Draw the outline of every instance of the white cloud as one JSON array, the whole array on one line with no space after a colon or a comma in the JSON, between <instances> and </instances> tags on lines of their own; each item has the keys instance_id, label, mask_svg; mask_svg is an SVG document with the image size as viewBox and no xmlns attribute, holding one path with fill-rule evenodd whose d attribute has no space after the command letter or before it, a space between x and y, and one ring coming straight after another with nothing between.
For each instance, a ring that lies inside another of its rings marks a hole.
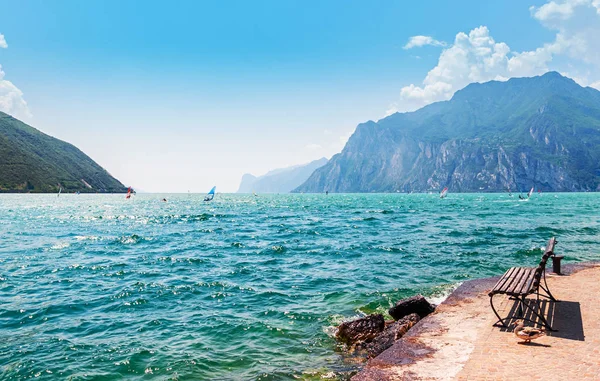
<instances>
[{"instance_id":1,"label":"white cloud","mask_svg":"<svg viewBox=\"0 0 600 381\"><path fill-rule=\"evenodd\" d=\"M506 79L509 75L510 47L505 43L496 41L490 36L489 31L484 25L472 30L467 34L461 32L456 35L453 45L442 51L437 66L430 70L423 82L422 87L412 84L401 89L400 96L400 101L389 110L388 114L398 111L410 111L436 101L449 99L455 91L470 83L495 79ZM531 67L540 65L533 65L533 57L521 57L519 65L513 64L514 67L522 66L524 70L532 71Z\"/></svg>"},{"instance_id":2,"label":"white cloud","mask_svg":"<svg viewBox=\"0 0 600 381\"><path fill-rule=\"evenodd\" d=\"M551 1L538 8L532 7L531 9L533 16L549 29L556 30L555 44L560 45L563 49L560 53L565 55L572 60L579 61L592 66L597 72L600 67L600 25L600 0L565 0L557 2ZM562 14L556 9L563 9Z\"/></svg>"},{"instance_id":3,"label":"white cloud","mask_svg":"<svg viewBox=\"0 0 600 381\"><path fill-rule=\"evenodd\" d=\"M541 21L546 21L554 19L560 19L564 20L569 18L573 13L573 2L569 1L562 3L556 3L555 1L551 1L537 8L533 6L530 8L535 18Z\"/></svg>"},{"instance_id":4,"label":"white cloud","mask_svg":"<svg viewBox=\"0 0 600 381\"><path fill-rule=\"evenodd\" d=\"M23 92L12 83L12 82L5 79L5 74L0 64L0 111L10 114L15 117L21 119L28 119L32 116L27 104L23 97ZM0 34L0 48L8 48L4 35Z\"/></svg>"},{"instance_id":5,"label":"white cloud","mask_svg":"<svg viewBox=\"0 0 600 381\"><path fill-rule=\"evenodd\" d=\"M404 45L403 49L407 50L416 47L421 47L426 45L437 46L444 46L448 45L443 41L439 41L429 36L417 35L419 36L414 36L410 37L408 42Z\"/></svg>"},{"instance_id":6,"label":"white cloud","mask_svg":"<svg viewBox=\"0 0 600 381\"><path fill-rule=\"evenodd\" d=\"M15 117L21 119L28 119L32 116L27 104L24 99L22 91L11 82L7 80L3 79L5 74L2 70L1 64L0 66L0 111L10 114Z\"/></svg>"},{"instance_id":7,"label":"white cloud","mask_svg":"<svg viewBox=\"0 0 600 381\"><path fill-rule=\"evenodd\" d=\"M428 72L421 85L410 84L401 89L399 101L391 105L387 111L387 115L397 111L411 111L433 102L450 99L455 92L470 83L494 80L505 80L509 78L538 75L550 70L566 73L583 85L597 85L600 81L600 14L600 0L565 0L561 1L551 1L539 7L530 7L531 15L548 28L556 31L554 41L546 43L533 50L520 52L512 51L507 43L495 41L487 27L483 26L471 30L468 34L461 32L456 35L454 42L441 53L436 66Z\"/></svg>"},{"instance_id":8,"label":"white cloud","mask_svg":"<svg viewBox=\"0 0 600 381\"><path fill-rule=\"evenodd\" d=\"M305 148L311 151L315 151L323 149L322 148L322 146L318 144L316 144L312 143L314 144L309 144L305 146Z\"/></svg>"}]
</instances>

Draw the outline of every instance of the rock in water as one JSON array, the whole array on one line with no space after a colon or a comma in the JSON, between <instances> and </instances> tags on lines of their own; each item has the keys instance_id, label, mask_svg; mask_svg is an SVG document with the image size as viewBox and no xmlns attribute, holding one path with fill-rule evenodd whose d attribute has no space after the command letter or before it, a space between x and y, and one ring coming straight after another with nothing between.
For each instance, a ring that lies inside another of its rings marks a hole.
<instances>
[{"instance_id":1,"label":"rock in water","mask_svg":"<svg viewBox=\"0 0 600 381\"><path fill-rule=\"evenodd\" d=\"M369 358L374 358L393 345L395 341L399 339L415 324L420 320L419 314L413 313L397 321L387 325L384 331L372 340L372 342L366 345L366 348Z\"/></svg>"},{"instance_id":2,"label":"rock in water","mask_svg":"<svg viewBox=\"0 0 600 381\"><path fill-rule=\"evenodd\" d=\"M393 320L398 320L404 317L413 313L418 314L421 319L429 314L434 311L434 307L421 295L418 295L413 297L399 301L394 307L390 308L388 312L395 319Z\"/></svg>"},{"instance_id":3,"label":"rock in water","mask_svg":"<svg viewBox=\"0 0 600 381\"><path fill-rule=\"evenodd\" d=\"M347 344L351 345L360 342L367 342L371 340L384 330L385 326L385 321L382 314L373 314L366 317L349 322L345 322L339 325L336 335L337 339Z\"/></svg>"}]
</instances>

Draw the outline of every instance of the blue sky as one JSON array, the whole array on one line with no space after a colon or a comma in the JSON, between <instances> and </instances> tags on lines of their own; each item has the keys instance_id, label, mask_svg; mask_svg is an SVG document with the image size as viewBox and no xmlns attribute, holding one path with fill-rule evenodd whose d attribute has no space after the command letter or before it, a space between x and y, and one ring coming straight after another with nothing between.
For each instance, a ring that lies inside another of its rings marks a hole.
<instances>
[{"instance_id":1,"label":"blue sky","mask_svg":"<svg viewBox=\"0 0 600 381\"><path fill-rule=\"evenodd\" d=\"M460 2L338 1L194 1L186 2L54 1L0 2L0 108L49 134L75 144L124 183L148 191L205 191L215 184L220 191L235 191L243 173L263 174L271 169L302 163L338 153L357 124L370 119L377 120L394 111L410 111L434 101L446 99L469 82L540 74L548 70L558 70L585 85L600 87L598 34L600 23L600 4L597 0Z\"/></svg>"}]
</instances>

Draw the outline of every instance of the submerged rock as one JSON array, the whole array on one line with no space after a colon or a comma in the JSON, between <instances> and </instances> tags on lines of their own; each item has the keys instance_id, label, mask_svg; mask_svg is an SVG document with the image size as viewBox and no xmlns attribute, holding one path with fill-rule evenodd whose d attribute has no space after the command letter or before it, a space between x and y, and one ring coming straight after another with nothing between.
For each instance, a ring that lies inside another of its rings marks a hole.
<instances>
[{"instance_id":1,"label":"submerged rock","mask_svg":"<svg viewBox=\"0 0 600 381\"><path fill-rule=\"evenodd\" d=\"M418 314L421 319L434 311L434 307L421 295L418 295L413 297L401 300L393 307L388 310L389 314L396 320L402 319L404 317L414 313Z\"/></svg>"},{"instance_id":2,"label":"submerged rock","mask_svg":"<svg viewBox=\"0 0 600 381\"><path fill-rule=\"evenodd\" d=\"M395 341L399 339L413 326L420 320L419 314L413 313L389 324L387 324L383 332L378 335L369 343L364 346L366 350L369 358L374 358L393 345Z\"/></svg>"},{"instance_id":3,"label":"submerged rock","mask_svg":"<svg viewBox=\"0 0 600 381\"><path fill-rule=\"evenodd\" d=\"M337 339L347 344L352 345L359 342L367 342L371 340L384 330L385 326L385 321L382 314L373 314L364 318L342 323L338 328L336 335Z\"/></svg>"}]
</instances>

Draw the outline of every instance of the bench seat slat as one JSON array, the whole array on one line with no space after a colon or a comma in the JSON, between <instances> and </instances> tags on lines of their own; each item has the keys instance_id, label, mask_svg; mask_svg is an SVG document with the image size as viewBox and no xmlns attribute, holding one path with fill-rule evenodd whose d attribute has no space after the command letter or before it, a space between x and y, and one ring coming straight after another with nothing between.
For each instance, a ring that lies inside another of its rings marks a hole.
<instances>
[{"instance_id":1,"label":"bench seat slat","mask_svg":"<svg viewBox=\"0 0 600 381\"><path fill-rule=\"evenodd\" d=\"M542 262L538 268L517 267L513 267L506 271L489 293L490 295L499 294L506 294L514 296L527 295L535 292L539 286L539 279L536 278L536 271L543 271L543 269L539 269L539 267L545 267L546 261L553 253L556 244L556 240L553 236L548 242L545 252L542 258Z\"/></svg>"},{"instance_id":2,"label":"bench seat slat","mask_svg":"<svg viewBox=\"0 0 600 381\"><path fill-rule=\"evenodd\" d=\"M537 269L533 269L533 274L530 280L526 286L523 291L523 293L529 294L534 293L537 289L540 281L536 281L536 275L538 270Z\"/></svg>"},{"instance_id":3,"label":"bench seat slat","mask_svg":"<svg viewBox=\"0 0 600 381\"><path fill-rule=\"evenodd\" d=\"M536 290L538 290L540 284L540 280L542 279L536 279L535 274L534 275L529 283L527 288L524 291L524 293L529 294L536 292Z\"/></svg>"},{"instance_id":4,"label":"bench seat slat","mask_svg":"<svg viewBox=\"0 0 600 381\"><path fill-rule=\"evenodd\" d=\"M522 268L517 267L513 272L506 283L503 286L501 291L505 292L505 293L512 289L514 287L515 281L516 279L520 277L522 269Z\"/></svg>"},{"instance_id":5,"label":"bench seat slat","mask_svg":"<svg viewBox=\"0 0 600 381\"><path fill-rule=\"evenodd\" d=\"M506 280L507 274L508 274L513 271L513 268L511 268L505 272L500 278L497 282L492 289L492 293L493 292L501 288L501 286Z\"/></svg>"},{"instance_id":6,"label":"bench seat slat","mask_svg":"<svg viewBox=\"0 0 600 381\"><path fill-rule=\"evenodd\" d=\"M494 291L501 292L509 285L513 276L513 273L517 270L516 267L512 267L504 273L494 288Z\"/></svg>"},{"instance_id":7,"label":"bench seat slat","mask_svg":"<svg viewBox=\"0 0 600 381\"><path fill-rule=\"evenodd\" d=\"M522 267L520 268L519 268L513 279L513 280L510 285L505 289L506 293L510 294L514 294L518 289L519 291L522 284L527 278L526 278L529 274L528 268L524 268Z\"/></svg>"},{"instance_id":8,"label":"bench seat slat","mask_svg":"<svg viewBox=\"0 0 600 381\"><path fill-rule=\"evenodd\" d=\"M501 278L497 283L492 290L494 291L492 292L500 292L509 284L512 277L512 274L519 268L514 267L507 270L507 271Z\"/></svg>"},{"instance_id":9,"label":"bench seat slat","mask_svg":"<svg viewBox=\"0 0 600 381\"><path fill-rule=\"evenodd\" d=\"M527 268L522 279L513 291L516 294L526 294L530 288L530 284L533 282L536 269L534 268Z\"/></svg>"},{"instance_id":10,"label":"bench seat slat","mask_svg":"<svg viewBox=\"0 0 600 381\"><path fill-rule=\"evenodd\" d=\"M553 236L548 242L542 258L537 267L513 267L506 271L500 278L489 293L491 307L498 320L496 324L500 323L502 326L507 327L505 322L506 318L503 319L494 306L493 300L493 296L499 294L504 294L516 299L519 304L519 308L515 310L518 317L523 317L526 309L538 318L548 328L552 330L552 328L545 318L538 304L537 310L526 303L526 297L531 294L537 294L537 300L539 304L540 296L546 297L553 301L557 301L550 292L546 283L545 271L547 262L550 257L554 256L554 249L557 242ZM540 288L542 288L544 293L540 294ZM541 284L543 279L544 285Z\"/></svg>"},{"instance_id":11,"label":"bench seat slat","mask_svg":"<svg viewBox=\"0 0 600 381\"><path fill-rule=\"evenodd\" d=\"M497 283L492 290L491 293L496 294L508 294L512 295L529 294L529 291L535 278L535 268L513 267L506 272Z\"/></svg>"}]
</instances>

